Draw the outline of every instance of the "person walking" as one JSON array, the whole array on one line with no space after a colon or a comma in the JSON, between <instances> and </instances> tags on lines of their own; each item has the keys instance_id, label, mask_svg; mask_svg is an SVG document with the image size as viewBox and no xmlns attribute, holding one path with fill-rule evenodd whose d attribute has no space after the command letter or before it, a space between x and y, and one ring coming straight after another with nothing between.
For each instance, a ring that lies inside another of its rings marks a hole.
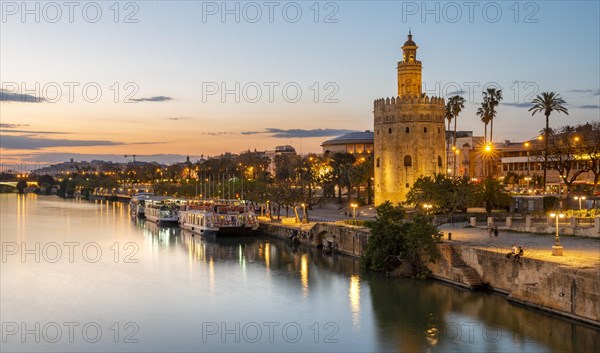
<instances>
[{"instance_id":1,"label":"person walking","mask_svg":"<svg viewBox=\"0 0 600 353\"><path fill-rule=\"evenodd\" d=\"M498 232L498 227L496 226L494 226L493 231L494 236L497 237L498 237L499 231Z\"/></svg>"}]
</instances>

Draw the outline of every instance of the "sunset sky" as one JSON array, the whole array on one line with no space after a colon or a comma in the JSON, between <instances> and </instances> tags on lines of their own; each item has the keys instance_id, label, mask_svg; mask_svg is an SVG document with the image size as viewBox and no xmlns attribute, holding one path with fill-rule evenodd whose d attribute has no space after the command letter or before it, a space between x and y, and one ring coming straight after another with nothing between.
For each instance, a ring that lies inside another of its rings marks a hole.
<instances>
[{"instance_id":1,"label":"sunset sky","mask_svg":"<svg viewBox=\"0 0 600 353\"><path fill-rule=\"evenodd\" d=\"M320 152L322 141L350 130L373 130L372 100L396 95L396 63L402 58L401 48L411 27L423 67L423 88L428 95L447 96L460 91L469 103L458 119L458 128L483 136L483 125L475 115L483 86L494 82L504 90L504 100L494 124L494 140L523 140L536 136L545 123L543 115L531 116L527 109L532 98L542 91L557 91L567 102L570 115L551 115L551 126L573 125L600 119L600 9L598 1L480 2L470 9L458 2L341 1L337 2L228 2L224 10L222 2L168 1L109 2L77 2L73 9L59 3L2 1L0 40L0 75L1 163L104 159L124 161L123 155L137 154L140 160L174 162L189 154L192 158L292 144L299 153Z\"/></svg>"}]
</instances>

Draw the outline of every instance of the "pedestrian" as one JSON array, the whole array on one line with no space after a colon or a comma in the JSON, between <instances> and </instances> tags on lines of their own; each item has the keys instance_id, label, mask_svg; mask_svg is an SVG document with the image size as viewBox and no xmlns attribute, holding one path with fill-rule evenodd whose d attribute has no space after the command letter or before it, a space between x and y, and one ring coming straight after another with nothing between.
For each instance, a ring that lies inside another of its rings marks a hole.
<instances>
[{"instance_id":1,"label":"pedestrian","mask_svg":"<svg viewBox=\"0 0 600 353\"><path fill-rule=\"evenodd\" d=\"M488 225L488 237L490 237L491 238L493 233L493 229L491 225Z\"/></svg>"},{"instance_id":2,"label":"pedestrian","mask_svg":"<svg viewBox=\"0 0 600 353\"><path fill-rule=\"evenodd\" d=\"M493 232L495 237L498 237L498 227L496 226L494 226Z\"/></svg>"}]
</instances>

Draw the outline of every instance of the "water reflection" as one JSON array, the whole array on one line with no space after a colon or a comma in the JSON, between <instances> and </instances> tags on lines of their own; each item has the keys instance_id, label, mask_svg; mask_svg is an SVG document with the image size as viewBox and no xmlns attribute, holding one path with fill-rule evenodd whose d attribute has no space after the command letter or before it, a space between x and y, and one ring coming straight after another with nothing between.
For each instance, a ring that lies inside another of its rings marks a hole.
<instances>
[{"instance_id":1,"label":"water reflection","mask_svg":"<svg viewBox=\"0 0 600 353\"><path fill-rule=\"evenodd\" d=\"M14 343L1 349L7 351L187 351L258 351L421 352L429 351L492 352L600 351L598 330L559 319L509 303L499 295L469 292L432 282L392 279L361 270L359 260L349 257L324 255L319 250L292 245L287 241L267 237L205 238L174 228L159 227L153 223L131 219L125 206L119 203L91 202L25 195L0 195L1 228L0 237L3 243L25 240L31 250L33 241L61 243L67 241L98 242L106 254L102 262L22 263L18 254L0 267L1 283L2 319L17 322L100 322L108 333L113 322L136 322L140 328L138 345L114 345L110 340L92 347L83 342L51 345ZM201 328L204 322L225 322L230 327L255 322L297 323L303 330L302 342L292 344L277 336L273 342L265 340L253 345L228 341L223 343L219 334L210 342L202 342ZM111 247L116 242L122 245L130 242L140 245L136 263L113 262ZM324 337L336 339L337 344L324 344Z\"/></svg>"}]
</instances>

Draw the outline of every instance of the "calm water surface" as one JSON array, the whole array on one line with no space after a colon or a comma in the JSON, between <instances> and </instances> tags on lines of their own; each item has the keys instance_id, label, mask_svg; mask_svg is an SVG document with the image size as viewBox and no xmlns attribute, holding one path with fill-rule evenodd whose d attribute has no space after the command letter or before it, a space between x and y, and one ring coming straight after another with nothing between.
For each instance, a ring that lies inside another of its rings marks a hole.
<instances>
[{"instance_id":1,"label":"calm water surface","mask_svg":"<svg viewBox=\"0 0 600 353\"><path fill-rule=\"evenodd\" d=\"M109 352L389 352L595 352L600 350L599 331L508 303L499 295L468 292L431 281L394 280L360 270L358 260L342 256L324 256L314 249L292 246L286 242L264 237L205 239L174 228L165 228L130 218L127 205L10 194L0 196L2 259L0 275L0 314L2 326L1 351Z\"/></svg>"}]
</instances>

